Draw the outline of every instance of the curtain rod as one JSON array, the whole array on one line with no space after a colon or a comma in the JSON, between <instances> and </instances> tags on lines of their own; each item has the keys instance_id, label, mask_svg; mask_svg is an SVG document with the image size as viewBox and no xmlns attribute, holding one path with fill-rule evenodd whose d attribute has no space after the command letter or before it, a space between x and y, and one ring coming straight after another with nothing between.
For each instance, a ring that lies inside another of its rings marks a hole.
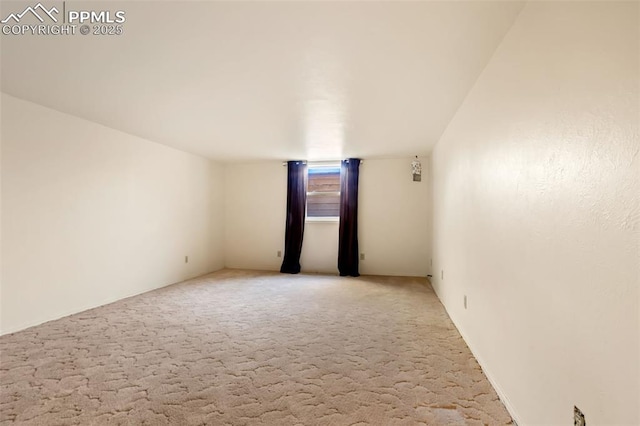
<instances>
[{"instance_id":1,"label":"curtain rod","mask_svg":"<svg viewBox=\"0 0 640 426\"><path fill-rule=\"evenodd\" d=\"M337 163L341 163L342 160L328 161L309 161L303 160L299 162L301 162L304 164L309 164L309 163L317 165L332 165ZM287 166L288 162L285 160L282 164L283 166ZM360 161L361 166L364 162L364 160L360 160ZM296 160L291 160L294 161Z\"/></svg>"}]
</instances>

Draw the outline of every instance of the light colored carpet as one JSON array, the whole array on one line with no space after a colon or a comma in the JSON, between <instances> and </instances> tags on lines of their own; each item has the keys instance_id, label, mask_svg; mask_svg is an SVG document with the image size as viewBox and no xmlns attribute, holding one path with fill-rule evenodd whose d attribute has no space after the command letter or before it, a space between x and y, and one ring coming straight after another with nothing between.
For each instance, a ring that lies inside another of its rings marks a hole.
<instances>
[{"instance_id":1,"label":"light colored carpet","mask_svg":"<svg viewBox=\"0 0 640 426\"><path fill-rule=\"evenodd\" d=\"M97 308L0 338L0 422L40 425L86 424L213 425L232 424L322 425L509 424L511 419L425 279L413 278L361 277L356 279L313 275L295 275L226 270Z\"/></svg>"}]
</instances>

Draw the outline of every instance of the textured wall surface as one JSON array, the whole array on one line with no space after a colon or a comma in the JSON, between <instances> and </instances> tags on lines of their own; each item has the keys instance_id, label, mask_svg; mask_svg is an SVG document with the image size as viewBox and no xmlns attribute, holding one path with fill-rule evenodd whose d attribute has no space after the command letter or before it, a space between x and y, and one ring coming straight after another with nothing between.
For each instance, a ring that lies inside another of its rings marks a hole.
<instances>
[{"instance_id":1,"label":"textured wall surface","mask_svg":"<svg viewBox=\"0 0 640 426\"><path fill-rule=\"evenodd\" d=\"M422 181L413 182L411 167L412 157L397 159L366 160L361 167L359 189L359 239L360 251L365 254L365 260L360 262L360 273L376 275L425 276L430 272L429 259L431 255L430 232L425 216L431 216L431 207L429 193L428 158L420 157L423 168Z\"/></svg>"},{"instance_id":2,"label":"textured wall surface","mask_svg":"<svg viewBox=\"0 0 640 426\"><path fill-rule=\"evenodd\" d=\"M283 259L277 257L277 250L283 251L284 243L287 195L287 168L283 166L281 161L272 161L247 164L229 164L224 167L225 185L225 267L235 268L279 271Z\"/></svg>"},{"instance_id":3,"label":"textured wall surface","mask_svg":"<svg viewBox=\"0 0 640 426\"><path fill-rule=\"evenodd\" d=\"M638 139L639 69L638 2L534 2L527 5L470 93L434 150L434 286L450 315L521 425L570 424L574 403L585 413L588 424L635 425L640 423L639 405L640 397L639 245L640 146Z\"/></svg>"},{"instance_id":4,"label":"textured wall surface","mask_svg":"<svg viewBox=\"0 0 640 426\"><path fill-rule=\"evenodd\" d=\"M6 95L2 93L2 273L1 330L6 333L219 269L223 266L223 225L222 168L205 158L192 155Z\"/></svg>"}]
</instances>

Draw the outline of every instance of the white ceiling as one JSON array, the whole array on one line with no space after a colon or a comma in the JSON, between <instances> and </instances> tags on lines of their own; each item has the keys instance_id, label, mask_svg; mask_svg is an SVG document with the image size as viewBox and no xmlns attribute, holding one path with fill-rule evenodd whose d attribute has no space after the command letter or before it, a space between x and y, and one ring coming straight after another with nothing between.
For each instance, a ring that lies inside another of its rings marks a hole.
<instances>
[{"instance_id":1,"label":"white ceiling","mask_svg":"<svg viewBox=\"0 0 640 426\"><path fill-rule=\"evenodd\" d=\"M429 153L520 11L524 3L513 1L339 2L66 2L67 9L126 11L123 36L1 36L1 88L6 93L157 142L223 161L297 158L319 160L355 156L365 158L411 156ZM0 12L3 17L36 2L3 2Z\"/></svg>"}]
</instances>

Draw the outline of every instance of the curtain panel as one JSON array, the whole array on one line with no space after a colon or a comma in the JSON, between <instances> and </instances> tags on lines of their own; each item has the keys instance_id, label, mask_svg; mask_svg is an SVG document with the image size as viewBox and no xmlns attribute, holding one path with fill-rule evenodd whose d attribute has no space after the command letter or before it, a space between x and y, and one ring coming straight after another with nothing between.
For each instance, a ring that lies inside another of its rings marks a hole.
<instances>
[{"instance_id":1,"label":"curtain panel","mask_svg":"<svg viewBox=\"0 0 640 426\"><path fill-rule=\"evenodd\" d=\"M289 161L287 164L288 169L287 186L287 204L284 257L280 272L283 273L298 274L301 270L300 259L302 247L304 230L307 192L307 165L301 161Z\"/></svg>"},{"instance_id":2,"label":"curtain panel","mask_svg":"<svg viewBox=\"0 0 640 426\"><path fill-rule=\"evenodd\" d=\"M355 277L359 276L358 218L358 188L360 159L348 159L341 162L340 192L339 250L338 257L338 267L340 276L351 276Z\"/></svg>"}]
</instances>

